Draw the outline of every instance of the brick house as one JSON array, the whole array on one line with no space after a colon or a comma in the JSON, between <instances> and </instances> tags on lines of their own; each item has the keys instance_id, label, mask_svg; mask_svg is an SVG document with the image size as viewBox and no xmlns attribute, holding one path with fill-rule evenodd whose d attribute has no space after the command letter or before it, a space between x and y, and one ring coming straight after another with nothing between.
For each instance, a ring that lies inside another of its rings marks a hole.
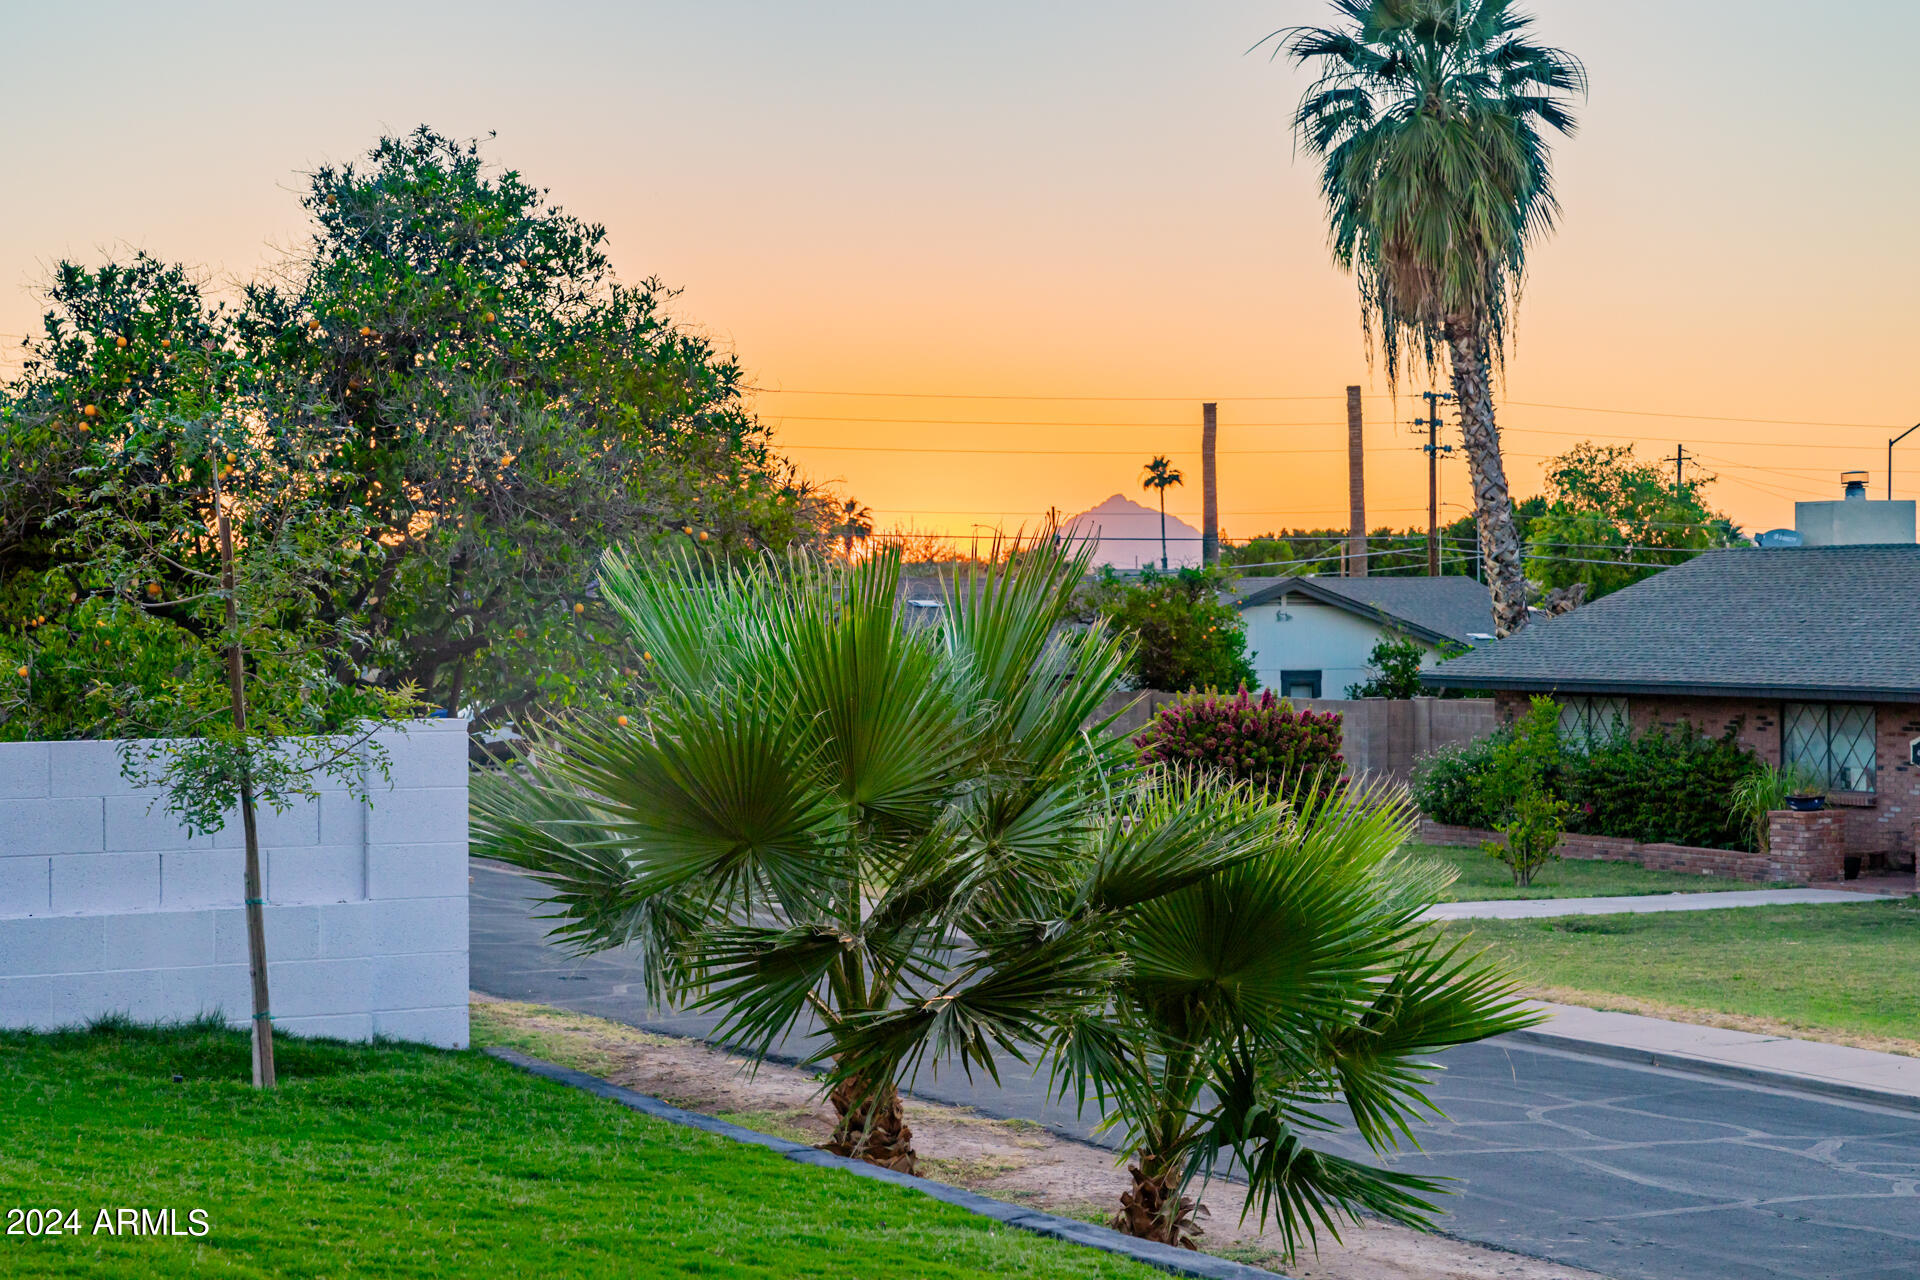
<instances>
[{"instance_id":1,"label":"brick house","mask_svg":"<svg viewBox=\"0 0 1920 1280\"><path fill-rule=\"evenodd\" d=\"M1643 731L1657 724L1689 724L1714 737L1731 729L1741 743L1770 764L1800 764L1824 782L1844 826L1846 851L1895 868L1913 867L1920 810L1920 545L1898 544L1715 550L1561 617L1536 621L1516 636L1445 662L1422 678L1433 688L1492 691L1500 722L1509 722L1538 693L1560 702L1562 733L1571 738Z\"/></svg>"}]
</instances>

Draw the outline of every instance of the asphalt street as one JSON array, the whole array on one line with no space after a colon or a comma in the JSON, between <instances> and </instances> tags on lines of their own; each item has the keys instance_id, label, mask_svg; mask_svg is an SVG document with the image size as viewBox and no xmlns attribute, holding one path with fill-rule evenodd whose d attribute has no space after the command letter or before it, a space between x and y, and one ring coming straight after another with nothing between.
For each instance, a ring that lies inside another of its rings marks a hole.
<instances>
[{"instance_id":1,"label":"asphalt street","mask_svg":"<svg viewBox=\"0 0 1920 1280\"><path fill-rule=\"evenodd\" d=\"M1451 1051L1431 1094L1449 1117L1421 1133L1422 1151L1394 1158L1395 1166L1458 1179L1442 1229L1461 1238L1569 1263L1624 1280L1909 1280L1920 1275L1920 1116L1498 1041ZM475 990L505 998L551 1004L666 1033L699 1037L713 1026L711 1017L649 1009L635 960L619 951L579 959L547 944L536 911L539 885L525 878L476 862L472 882L471 983ZM999 1085L950 1072L915 1082L915 1095L1045 1124L1059 1131L1095 1141L1090 1121L1048 1098L1044 1086L1014 1065ZM1352 1156L1366 1153L1351 1132L1319 1140Z\"/></svg>"}]
</instances>

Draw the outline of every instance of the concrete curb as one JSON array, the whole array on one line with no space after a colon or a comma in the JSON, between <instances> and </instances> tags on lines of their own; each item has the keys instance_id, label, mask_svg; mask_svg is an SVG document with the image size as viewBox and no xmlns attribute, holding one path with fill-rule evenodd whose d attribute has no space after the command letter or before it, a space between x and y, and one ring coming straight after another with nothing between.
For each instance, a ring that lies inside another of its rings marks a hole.
<instances>
[{"instance_id":1,"label":"concrete curb","mask_svg":"<svg viewBox=\"0 0 1920 1280\"><path fill-rule=\"evenodd\" d=\"M1681 1073L1758 1085L1837 1100L1864 1103L1896 1110L1920 1113L1920 1098L1911 1094L1837 1082L1800 1074L1752 1067L1687 1055L1586 1039L1533 1029L1510 1032L1498 1039L1577 1055L1650 1066Z\"/></svg>"},{"instance_id":2,"label":"concrete curb","mask_svg":"<svg viewBox=\"0 0 1920 1280\"><path fill-rule=\"evenodd\" d=\"M1213 1280L1284 1280L1278 1273L1134 1238L1113 1230L995 1200L960 1188L838 1156L680 1108L579 1071L553 1064L509 1048L489 1047L485 1054L539 1077L587 1092L651 1117L773 1151L799 1163L838 1170L857 1176L900 1186L1014 1228L1115 1254L1175 1275Z\"/></svg>"}]
</instances>

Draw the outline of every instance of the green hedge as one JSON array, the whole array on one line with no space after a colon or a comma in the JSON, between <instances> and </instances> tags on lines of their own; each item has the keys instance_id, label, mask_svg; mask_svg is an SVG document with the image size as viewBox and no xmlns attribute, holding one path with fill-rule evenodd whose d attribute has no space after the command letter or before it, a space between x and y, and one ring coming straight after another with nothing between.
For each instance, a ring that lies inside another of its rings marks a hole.
<instances>
[{"instance_id":1,"label":"green hedge","mask_svg":"<svg viewBox=\"0 0 1920 1280\"><path fill-rule=\"evenodd\" d=\"M1552 792L1573 806L1567 829L1574 832L1710 848L1752 849L1751 835L1731 805L1735 785L1764 765L1729 733L1714 739L1690 727L1662 727L1641 735L1595 745L1583 752L1562 749L1547 775ZM1413 791L1422 813L1437 822L1488 829L1496 819L1482 785L1496 743L1511 733L1503 729L1469 746L1444 748L1423 759L1414 769Z\"/></svg>"}]
</instances>

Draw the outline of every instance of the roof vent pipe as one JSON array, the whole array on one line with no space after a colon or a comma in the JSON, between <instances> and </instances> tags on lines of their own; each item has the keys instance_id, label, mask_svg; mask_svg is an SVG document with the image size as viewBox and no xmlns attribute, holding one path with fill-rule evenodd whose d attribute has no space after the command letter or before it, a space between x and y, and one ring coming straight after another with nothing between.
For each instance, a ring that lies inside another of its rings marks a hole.
<instances>
[{"instance_id":1,"label":"roof vent pipe","mask_svg":"<svg viewBox=\"0 0 1920 1280\"><path fill-rule=\"evenodd\" d=\"M1844 487L1844 498L1849 501L1865 501L1868 478L1868 473L1864 471L1849 471L1842 473L1841 477Z\"/></svg>"}]
</instances>

